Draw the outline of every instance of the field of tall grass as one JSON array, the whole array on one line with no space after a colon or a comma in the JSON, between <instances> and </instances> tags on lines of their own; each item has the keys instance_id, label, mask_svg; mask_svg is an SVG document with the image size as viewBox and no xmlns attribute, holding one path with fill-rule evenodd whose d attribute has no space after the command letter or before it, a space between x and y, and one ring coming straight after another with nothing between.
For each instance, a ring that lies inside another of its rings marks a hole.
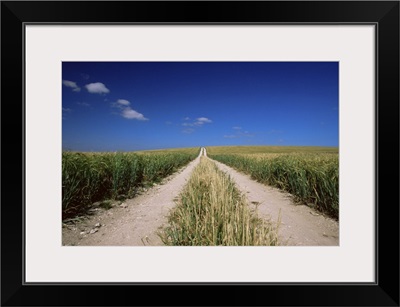
<instances>
[{"instance_id":1,"label":"field of tall grass","mask_svg":"<svg viewBox=\"0 0 400 307\"><path fill-rule=\"evenodd\" d=\"M119 152L115 153L94 153L62 152L62 207L63 219L72 217L85 211L90 204L107 199L121 199L133 197L139 187L147 186L158 181L171 174L194 159L199 153L200 148L189 148L184 150L128 153Z\"/></svg>"},{"instance_id":2,"label":"field of tall grass","mask_svg":"<svg viewBox=\"0 0 400 307\"><path fill-rule=\"evenodd\" d=\"M178 201L177 205L169 216L169 224L160 235L165 245L206 246L232 246L277 245L277 228L269 223L258 218L256 212L251 212L244 196L238 191L233 182L226 174L219 170L215 163L202 156L200 163L194 170Z\"/></svg>"},{"instance_id":3,"label":"field of tall grass","mask_svg":"<svg viewBox=\"0 0 400 307\"><path fill-rule=\"evenodd\" d=\"M318 153L325 154L338 154L338 147L331 147L309 146L263 146L206 146L208 155L229 154L285 154L311 153L314 154Z\"/></svg>"},{"instance_id":4,"label":"field of tall grass","mask_svg":"<svg viewBox=\"0 0 400 307\"><path fill-rule=\"evenodd\" d=\"M313 147L315 148L289 147L262 147L250 149L238 146L230 150L226 147L212 148L207 147L207 152L209 157L232 167L251 176L254 180L279 188L292 194L298 202L303 203L323 212L337 219L339 216L339 160L337 148ZM236 154L226 154L228 151Z\"/></svg>"}]
</instances>

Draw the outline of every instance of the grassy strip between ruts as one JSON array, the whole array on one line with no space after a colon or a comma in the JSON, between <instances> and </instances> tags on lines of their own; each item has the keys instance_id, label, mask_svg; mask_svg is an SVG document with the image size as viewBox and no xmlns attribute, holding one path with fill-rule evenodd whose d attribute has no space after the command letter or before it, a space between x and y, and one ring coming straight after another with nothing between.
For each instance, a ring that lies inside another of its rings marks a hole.
<instances>
[{"instance_id":1,"label":"grassy strip between ruts","mask_svg":"<svg viewBox=\"0 0 400 307\"><path fill-rule=\"evenodd\" d=\"M259 245L263 246L278 245L277 235L278 229L269 222L259 219L256 212L251 212L245 197L238 191L230 177L217 168L216 164L203 156L200 163L194 170L178 201L177 205L169 216L169 225L162 230L159 234L165 245L204 246L252 246Z\"/></svg>"}]
</instances>

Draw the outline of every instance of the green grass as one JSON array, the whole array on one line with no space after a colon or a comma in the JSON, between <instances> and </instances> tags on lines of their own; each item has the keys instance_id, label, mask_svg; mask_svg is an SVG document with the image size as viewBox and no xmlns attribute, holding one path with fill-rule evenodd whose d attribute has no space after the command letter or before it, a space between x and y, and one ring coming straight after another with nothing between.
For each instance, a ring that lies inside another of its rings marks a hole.
<instances>
[{"instance_id":1,"label":"green grass","mask_svg":"<svg viewBox=\"0 0 400 307\"><path fill-rule=\"evenodd\" d=\"M218 169L216 165L207 158L202 157L200 163L194 170L178 201L176 206L169 217L169 225L159 234L165 245L202 246L232 246L277 245L277 230L269 223L258 218L256 213L251 212L244 196L238 191L233 182L227 175Z\"/></svg>"},{"instance_id":2,"label":"green grass","mask_svg":"<svg viewBox=\"0 0 400 307\"><path fill-rule=\"evenodd\" d=\"M308 205L337 219L339 216L339 162L338 155L333 152L324 153L323 149L317 149L317 151L308 151L276 154L271 152L270 154L254 154L257 149L253 149L253 155L248 154L211 154L219 151L207 150L209 157L232 167L251 176L251 178L263 183L273 186L286 191L294 195L297 201Z\"/></svg>"},{"instance_id":3,"label":"green grass","mask_svg":"<svg viewBox=\"0 0 400 307\"><path fill-rule=\"evenodd\" d=\"M180 167L184 166L192 160L198 155L200 148L195 148L185 151L159 151L156 153L139 154L135 153L89 153L67 152L62 152L62 205L63 219L72 217L85 212L89 205L97 201L102 201L108 199L121 199L133 197L137 191L138 187L150 185L155 182L159 182L165 177L173 173Z\"/></svg>"}]
</instances>

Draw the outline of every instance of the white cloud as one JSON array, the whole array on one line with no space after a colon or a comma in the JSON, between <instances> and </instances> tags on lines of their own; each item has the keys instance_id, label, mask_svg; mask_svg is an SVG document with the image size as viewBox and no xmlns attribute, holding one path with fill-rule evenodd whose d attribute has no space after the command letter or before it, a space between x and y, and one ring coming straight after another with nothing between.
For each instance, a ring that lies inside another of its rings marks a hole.
<instances>
[{"instance_id":1,"label":"white cloud","mask_svg":"<svg viewBox=\"0 0 400 307\"><path fill-rule=\"evenodd\" d=\"M72 110L69 108L62 108L62 111L65 112L69 112Z\"/></svg>"},{"instance_id":2,"label":"white cloud","mask_svg":"<svg viewBox=\"0 0 400 307\"><path fill-rule=\"evenodd\" d=\"M77 86L76 82L71 81L67 80L63 80L62 83L67 87L71 87L74 92L78 92L80 91L80 87Z\"/></svg>"},{"instance_id":3,"label":"white cloud","mask_svg":"<svg viewBox=\"0 0 400 307\"><path fill-rule=\"evenodd\" d=\"M212 123L212 120L209 119L205 117L200 117L195 120L190 122L186 122L182 123L182 126L187 127L200 127L207 123ZM191 130L190 133L194 131L194 129L187 129L186 130L182 130L184 131L182 132L189 133L185 131L187 130ZM185 117L184 120L187 121L191 118L188 117Z\"/></svg>"},{"instance_id":4,"label":"white cloud","mask_svg":"<svg viewBox=\"0 0 400 307\"><path fill-rule=\"evenodd\" d=\"M117 99L117 103L124 106L129 106L130 104L131 103L127 100L123 99L119 99L118 101Z\"/></svg>"},{"instance_id":5,"label":"white cloud","mask_svg":"<svg viewBox=\"0 0 400 307\"><path fill-rule=\"evenodd\" d=\"M90 104L86 102L77 102L78 105L86 107L90 106Z\"/></svg>"},{"instance_id":6,"label":"white cloud","mask_svg":"<svg viewBox=\"0 0 400 307\"><path fill-rule=\"evenodd\" d=\"M144 115L134 110L129 107L125 107L127 108L124 108L121 115L125 118L128 119L134 119L143 121L148 120L148 119L144 117Z\"/></svg>"},{"instance_id":7,"label":"white cloud","mask_svg":"<svg viewBox=\"0 0 400 307\"><path fill-rule=\"evenodd\" d=\"M243 127L236 126L234 127L232 127L232 129L237 130L241 130L242 128Z\"/></svg>"},{"instance_id":8,"label":"white cloud","mask_svg":"<svg viewBox=\"0 0 400 307\"><path fill-rule=\"evenodd\" d=\"M137 120L144 121L148 120L148 118L144 117L144 115L138 112L130 107L130 103L128 100L124 99L118 99L117 101L111 104L111 107L117 108L121 110L120 113L121 116L127 119L133 119Z\"/></svg>"},{"instance_id":9,"label":"white cloud","mask_svg":"<svg viewBox=\"0 0 400 307\"><path fill-rule=\"evenodd\" d=\"M85 85L85 86L88 91L88 92L92 93L103 94L108 93L111 91L102 83L98 82L96 83L92 83Z\"/></svg>"},{"instance_id":10,"label":"white cloud","mask_svg":"<svg viewBox=\"0 0 400 307\"><path fill-rule=\"evenodd\" d=\"M199 117L201 118L197 118L197 122L202 123L209 123L213 122L209 119L205 117Z\"/></svg>"},{"instance_id":11,"label":"white cloud","mask_svg":"<svg viewBox=\"0 0 400 307\"><path fill-rule=\"evenodd\" d=\"M182 126L187 127L201 127L205 124L213 123L212 122L212 120L206 117L199 117L189 122L186 122L182 124ZM186 128L181 131L184 133L189 134L195 131L195 129L193 128ZM188 117L186 117L182 120L188 121L191 119Z\"/></svg>"}]
</instances>

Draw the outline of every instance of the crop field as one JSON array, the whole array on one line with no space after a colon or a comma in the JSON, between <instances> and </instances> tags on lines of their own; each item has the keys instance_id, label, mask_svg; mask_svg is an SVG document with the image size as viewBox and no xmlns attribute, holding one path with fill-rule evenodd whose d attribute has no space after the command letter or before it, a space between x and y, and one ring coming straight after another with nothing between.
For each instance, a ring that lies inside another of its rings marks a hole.
<instances>
[{"instance_id":1,"label":"crop field","mask_svg":"<svg viewBox=\"0 0 400 307\"><path fill-rule=\"evenodd\" d=\"M200 148L198 147L190 147L186 148L173 148L165 149L151 150L147 150L137 151L133 153L140 154L165 154L176 153L193 155L198 155L199 153Z\"/></svg>"},{"instance_id":2,"label":"crop field","mask_svg":"<svg viewBox=\"0 0 400 307\"><path fill-rule=\"evenodd\" d=\"M249 174L251 178L263 183L279 188L292 194L297 201L305 204L338 219L339 213L339 164L338 149L334 147L279 147L257 146L251 147L243 146L236 146L234 147L207 147L209 157L228 165L244 173Z\"/></svg>"},{"instance_id":3,"label":"crop field","mask_svg":"<svg viewBox=\"0 0 400 307\"><path fill-rule=\"evenodd\" d=\"M296 153L294 154L305 153L310 153L314 154L319 153L338 154L338 147L329 147L307 146L207 146L207 151L208 155L231 154L273 154L289 154Z\"/></svg>"},{"instance_id":4,"label":"crop field","mask_svg":"<svg viewBox=\"0 0 400 307\"><path fill-rule=\"evenodd\" d=\"M287 211L281 215L281 210L288 210L275 195L260 196L256 186L245 182L245 191L233 173L214 161L220 162L250 176L251 180L280 189L292 194L291 201L306 205L335 219L339 220L339 164L338 149L333 147L226 146L184 148L130 152L108 152L104 153L62 152L62 207L63 221L72 221L84 217L95 206L100 206L107 211L122 201L124 205L117 207L117 214L130 204L136 203L130 214L135 217L134 224L142 222L142 217L147 211L153 222L163 220L164 205L172 204L164 220L166 224L161 225L153 231L163 245L176 246L262 246L281 245L279 237L281 218L287 222ZM201 155L196 163L185 169L162 187L151 189L155 183L159 183L165 178ZM280 211L273 218L258 206L267 201L278 205ZM308 224L299 227L294 234L298 235L303 229L316 226ZM143 233L141 241L145 246L149 241L145 240L147 234ZM329 232L331 228L323 228L322 233ZM337 236L336 232L332 229L331 236ZM253 193L253 198L248 198L248 193ZM98 229L88 229L90 234ZM80 233L81 237L87 235L85 231ZM304 218L300 218L297 222L301 224ZM158 197L162 190L165 196ZM174 180L182 175L184 179ZM175 192L173 200L170 194ZM314 216L320 216L312 210ZM325 244L336 244L331 241ZM104 224L114 223L110 221ZM145 224L143 230L147 229Z\"/></svg>"},{"instance_id":5,"label":"crop field","mask_svg":"<svg viewBox=\"0 0 400 307\"><path fill-rule=\"evenodd\" d=\"M75 216L80 213L84 212L87 206L97 201L101 201L107 199L124 199L134 196L138 187L146 186L160 181L165 177L171 174L194 159L199 153L199 148L184 148L186 149L164 150L144 152L139 152L93 153L69 152L62 152L62 205L63 219Z\"/></svg>"}]
</instances>

